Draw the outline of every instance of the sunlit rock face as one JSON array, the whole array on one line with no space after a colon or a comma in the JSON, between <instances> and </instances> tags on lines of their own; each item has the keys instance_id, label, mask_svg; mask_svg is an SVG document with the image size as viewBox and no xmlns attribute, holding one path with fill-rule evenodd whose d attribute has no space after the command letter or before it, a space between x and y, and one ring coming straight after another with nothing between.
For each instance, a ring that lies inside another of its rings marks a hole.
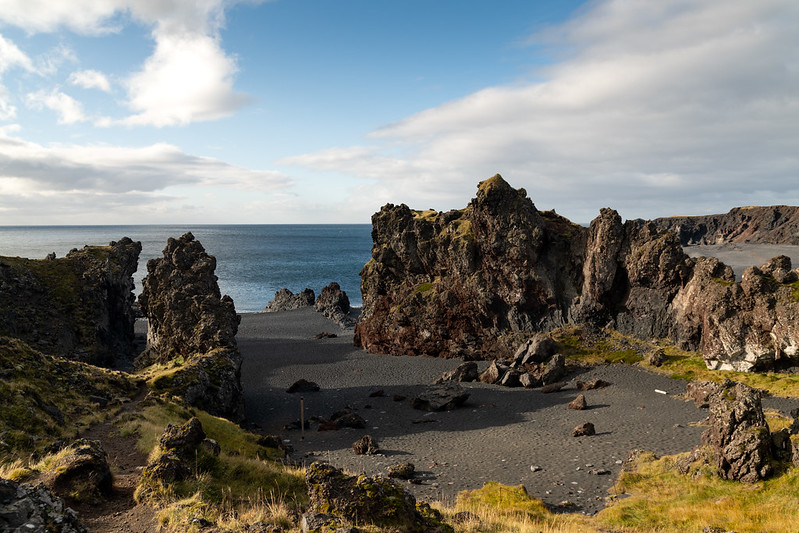
<instances>
[{"instance_id":1,"label":"sunlit rock face","mask_svg":"<svg viewBox=\"0 0 799 533\"><path fill-rule=\"evenodd\" d=\"M613 209L603 209L587 229L549 211L538 211L523 189L516 190L498 175L478 184L477 195L465 209L444 212L412 210L406 206L388 204L372 217L373 256L361 272L363 307L354 342L371 352L473 359L508 359L522 341L538 332L569 323L608 327L645 339L667 338L687 349L702 350L709 368L762 369L792 360L799 351L799 334L794 326L799 309L798 276L787 257L776 258L767 265L749 270L737 284L731 269L713 258L690 259L683 251L678 236L642 219L623 222Z\"/></svg>"}]
</instances>

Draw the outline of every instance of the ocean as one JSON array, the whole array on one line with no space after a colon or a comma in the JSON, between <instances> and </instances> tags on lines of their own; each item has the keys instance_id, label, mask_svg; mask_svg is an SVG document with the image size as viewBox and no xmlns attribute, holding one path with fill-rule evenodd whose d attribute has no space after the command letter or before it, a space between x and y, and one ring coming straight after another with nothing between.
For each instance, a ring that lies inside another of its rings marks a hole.
<instances>
[{"instance_id":1,"label":"ocean","mask_svg":"<svg viewBox=\"0 0 799 533\"><path fill-rule=\"evenodd\" d=\"M286 288L295 293L309 287L317 294L332 281L336 281L347 294L353 307L362 305L359 272L371 256L371 224L343 225L161 225L119 226L0 226L0 256L15 256L40 259L53 252L61 258L74 248L81 248L85 245L105 245L126 236L143 244L138 269L134 276L137 296L141 289L141 281L146 274L146 263L150 258L160 257L169 237L179 237L189 231L217 261L216 273L222 294L232 296L238 312L257 312L262 310L279 289Z\"/></svg>"}]
</instances>

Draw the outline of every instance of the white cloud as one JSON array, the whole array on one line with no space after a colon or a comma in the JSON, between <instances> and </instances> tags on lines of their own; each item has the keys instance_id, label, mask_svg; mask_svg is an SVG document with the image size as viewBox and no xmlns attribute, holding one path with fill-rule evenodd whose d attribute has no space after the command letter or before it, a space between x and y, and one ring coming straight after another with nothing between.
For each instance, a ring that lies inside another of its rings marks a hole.
<instances>
[{"instance_id":1,"label":"white cloud","mask_svg":"<svg viewBox=\"0 0 799 533\"><path fill-rule=\"evenodd\" d=\"M573 20L534 38L562 56L561 61L536 75L542 81L487 89L409 117L370 134L371 145L331 150L284 159L283 163L358 176L378 183L367 188L396 201L424 197L426 206L459 207L473 194L476 182L498 171L516 187L523 186L541 208L554 208L578 221L591 220L602 206L615 207L631 218L730 209L731 203L751 203L752 194L772 203L799 203L799 154L796 149L799 134L799 31L799 4L792 0L762 0L747 2L610 0L593 3Z\"/></svg>"},{"instance_id":2,"label":"white cloud","mask_svg":"<svg viewBox=\"0 0 799 533\"><path fill-rule=\"evenodd\" d=\"M217 119L231 114L249 101L249 97L235 92L233 88L233 77L236 71L235 62L223 52L217 38L206 35L188 33L177 35L158 35L155 53L146 62L143 69L129 78L127 84L130 98L129 106L137 113L121 121L125 124L162 126L183 125L191 122Z\"/></svg>"},{"instance_id":3,"label":"white cloud","mask_svg":"<svg viewBox=\"0 0 799 533\"><path fill-rule=\"evenodd\" d=\"M32 60L24 53L12 42L0 34L0 121L7 121L16 118L16 107L10 103L11 96L6 88L2 83L2 77L5 72L14 68L21 68L28 71L35 71Z\"/></svg>"},{"instance_id":4,"label":"white cloud","mask_svg":"<svg viewBox=\"0 0 799 533\"><path fill-rule=\"evenodd\" d=\"M235 58L224 52L219 32L224 23L224 10L235 4L237 0L87 0L77 6L69 2L52 2L48 0L6 0L0 12L0 20L32 32L54 32L63 27L82 34L102 34L117 31L132 19L151 27L156 49L139 71L128 76L124 83L128 93L126 105L133 114L115 122L127 125L163 127L216 119L230 115L250 101L249 96L234 91L233 82L237 70ZM89 70L75 73L70 83L110 91L108 81L97 72ZM51 71L71 56L53 54L41 69ZM103 120L103 126L111 120Z\"/></svg>"},{"instance_id":5,"label":"white cloud","mask_svg":"<svg viewBox=\"0 0 799 533\"><path fill-rule=\"evenodd\" d=\"M54 89L48 92L42 91L28 94L26 100L28 106L34 109L40 110L46 108L56 112L59 116L58 121L59 124L73 124L79 122L83 122L87 120L81 104L73 98L57 89Z\"/></svg>"},{"instance_id":6,"label":"white cloud","mask_svg":"<svg viewBox=\"0 0 799 533\"><path fill-rule=\"evenodd\" d=\"M107 77L101 72L94 70L83 70L72 72L69 77L69 82L73 85L79 86L83 88L90 89L94 88L106 92L111 92L111 86Z\"/></svg>"},{"instance_id":7,"label":"white cloud","mask_svg":"<svg viewBox=\"0 0 799 533\"><path fill-rule=\"evenodd\" d=\"M103 145L82 145L60 144L45 146L6 135L0 137L0 166L3 170L2 177L20 179L30 184L30 190L53 191L78 190L101 193L156 192L170 187L189 184L266 191L275 190L288 186L291 182L285 175L272 171L257 171L235 166L216 159L187 154L175 146L163 143L137 148Z\"/></svg>"}]
</instances>

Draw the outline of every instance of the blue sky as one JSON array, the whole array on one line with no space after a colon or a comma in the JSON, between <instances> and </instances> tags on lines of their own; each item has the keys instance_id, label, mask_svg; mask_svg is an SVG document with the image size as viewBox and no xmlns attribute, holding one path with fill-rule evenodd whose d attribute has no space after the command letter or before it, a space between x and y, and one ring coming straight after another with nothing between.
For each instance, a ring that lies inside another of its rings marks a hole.
<instances>
[{"instance_id":1,"label":"blue sky","mask_svg":"<svg viewBox=\"0 0 799 533\"><path fill-rule=\"evenodd\" d=\"M386 202L443 210L465 206L479 181L499 172L515 187L524 187L539 209L553 209L577 222L588 222L606 205L628 218L724 212L737 205L799 204L799 5L793 0L598 0L594 1L356 0L78 0L0 0L0 224L279 223L366 222Z\"/></svg>"}]
</instances>

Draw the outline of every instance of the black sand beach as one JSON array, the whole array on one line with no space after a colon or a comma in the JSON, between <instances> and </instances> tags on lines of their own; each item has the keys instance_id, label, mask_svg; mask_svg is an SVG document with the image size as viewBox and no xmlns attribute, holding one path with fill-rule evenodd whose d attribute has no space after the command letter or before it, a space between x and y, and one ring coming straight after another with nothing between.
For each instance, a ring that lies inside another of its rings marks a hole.
<instances>
[{"instance_id":1,"label":"black sand beach","mask_svg":"<svg viewBox=\"0 0 799 533\"><path fill-rule=\"evenodd\" d=\"M686 384L630 366L601 366L571 377L568 386L556 393L472 383L463 384L472 394L463 408L448 412L432 413L411 409L408 400L431 384L442 372L458 365L462 361L368 354L352 346L352 331L342 330L310 308L276 313L244 314L237 339L244 358L242 373L248 420L260 426L266 433L279 434L294 448L291 458L300 463L323 460L357 473L385 473L389 465L408 461L414 463L422 483L407 486L419 499L452 501L460 490L478 488L490 480L512 485L523 484L531 494L553 505L569 500L568 510L592 513L601 509L629 449L639 448L659 454L671 454L690 450L699 443L702 428L695 425L705 418L707 412L679 398ZM280 430L285 425L300 418L300 397L304 397L305 419L315 416L327 418L335 411L349 406L367 421L367 428L320 432L314 423L302 439L300 430ZM610 387L584 392L590 409L583 411L568 410L566 405L578 395L574 381L601 378L611 383ZM382 454L371 456L355 455L350 445L367 433L377 440ZM320 392L289 394L284 391L301 377L321 385ZM573 438L571 429L584 422L593 422L597 435ZM318 340L313 337L320 332L335 332L339 337ZM384 396L370 397L377 390L384 390ZM402 401L394 401L394 394L407 397Z\"/></svg>"}]
</instances>

